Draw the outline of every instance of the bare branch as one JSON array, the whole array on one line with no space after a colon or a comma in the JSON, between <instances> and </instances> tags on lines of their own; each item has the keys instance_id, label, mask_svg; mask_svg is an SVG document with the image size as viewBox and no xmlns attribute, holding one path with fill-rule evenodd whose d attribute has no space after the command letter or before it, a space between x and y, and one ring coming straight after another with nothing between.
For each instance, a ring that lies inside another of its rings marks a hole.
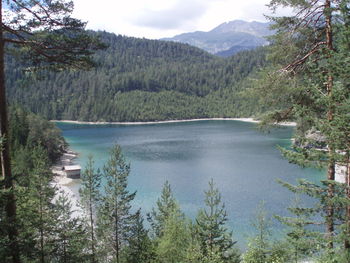
<instances>
[{"instance_id":1,"label":"bare branch","mask_svg":"<svg viewBox=\"0 0 350 263\"><path fill-rule=\"evenodd\" d=\"M294 61L279 71L290 72L294 70L299 66L305 62L309 57L315 53L321 49L319 48L323 45L325 45L328 43L325 41L321 41L323 42L319 42L312 48L311 48L309 52L300 59Z\"/></svg>"},{"instance_id":2,"label":"bare branch","mask_svg":"<svg viewBox=\"0 0 350 263\"><path fill-rule=\"evenodd\" d=\"M16 0L12 0L12 1L25 10L31 14L35 17L40 21L44 21L43 20L40 16L38 16L36 12L34 12L30 9L24 5L23 5L19 2Z\"/></svg>"}]
</instances>

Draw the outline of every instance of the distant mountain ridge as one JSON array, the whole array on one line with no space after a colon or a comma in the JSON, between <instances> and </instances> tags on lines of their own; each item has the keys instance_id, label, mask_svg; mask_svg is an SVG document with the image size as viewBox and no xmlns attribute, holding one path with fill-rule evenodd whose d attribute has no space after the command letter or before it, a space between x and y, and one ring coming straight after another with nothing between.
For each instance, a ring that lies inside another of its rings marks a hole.
<instances>
[{"instance_id":1,"label":"distant mountain ridge","mask_svg":"<svg viewBox=\"0 0 350 263\"><path fill-rule=\"evenodd\" d=\"M268 44L268 41L264 37L271 35L272 31L269 29L270 23L265 23L253 21L254 22L248 22L241 20L233 20L235 21L225 22L208 32L199 31L181 34L170 38L163 38L163 40L185 43L202 49L210 53L222 56L230 56L240 51L253 49L260 46L264 46Z\"/></svg>"}]
</instances>

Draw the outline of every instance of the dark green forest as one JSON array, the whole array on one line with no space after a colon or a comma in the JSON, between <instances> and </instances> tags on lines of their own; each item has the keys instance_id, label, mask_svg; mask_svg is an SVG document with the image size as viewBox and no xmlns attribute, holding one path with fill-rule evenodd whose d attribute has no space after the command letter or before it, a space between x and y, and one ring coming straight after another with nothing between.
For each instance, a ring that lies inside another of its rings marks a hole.
<instances>
[{"instance_id":1,"label":"dark green forest","mask_svg":"<svg viewBox=\"0 0 350 263\"><path fill-rule=\"evenodd\" d=\"M97 67L88 71L67 70L59 73L44 71L32 74L26 73L27 68L14 57L8 56L6 60L6 73L9 99L11 103L25 106L28 110L42 115L49 119L64 120L103 121L146 121L214 117L230 117L251 116L257 109L250 106L254 105L248 98L244 98L239 94L244 88L244 80L253 72L262 67L265 63L266 50L262 48L252 51L246 51L229 58L219 58L197 48L184 44L162 41L132 38L104 32L90 32L108 46L105 50L97 51L93 57Z\"/></svg>"}]
</instances>

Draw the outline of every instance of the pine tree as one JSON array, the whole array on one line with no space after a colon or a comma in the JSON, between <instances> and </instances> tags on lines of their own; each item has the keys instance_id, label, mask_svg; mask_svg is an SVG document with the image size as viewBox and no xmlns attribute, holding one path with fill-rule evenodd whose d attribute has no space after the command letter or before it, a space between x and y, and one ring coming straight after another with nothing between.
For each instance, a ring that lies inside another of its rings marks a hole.
<instances>
[{"instance_id":1,"label":"pine tree","mask_svg":"<svg viewBox=\"0 0 350 263\"><path fill-rule=\"evenodd\" d=\"M285 217L275 216L278 220L287 226L286 232L287 232L284 242L287 244L288 254L289 261L297 263L303 260L312 258L318 253L319 245L319 241L322 237L318 229L310 229L309 225L314 225L316 220L316 216L318 211L317 207L313 207L309 208L303 207L300 203L300 199L297 197L292 206L287 209L295 216L291 217Z\"/></svg>"},{"instance_id":2,"label":"pine tree","mask_svg":"<svg viewBox=\"0 0 350 263\"><path fill-rule=\"evenodd\" d=\"M64 145L64 139L60 136L56 137L56 130L45 121L37 117L38 123L35 128L44 132L44 135L33 136L37 133L33 132L31 123L28 118L31 114L20 109L11 107L10 124L10 139L13 146L11 155L13 163L12 168L13 175L16 177L16 186L15 193L17 204L17 229L19 230L18 241L20 248L21 260L25 261L48 262L51 258L52 250L53 252L54 227L57 218L52 201L55 194L55 189L52 185L53 175L50 169L50 165L53 160L49 158L50 154L48 152L53 149L57 149ZM1 242L0 257L0 262L11 262L11 257L9 243L5 237L7 233L5 219L0 225ZM5 218L4 211L5 204L1 201L1 220ZM43 147L52 140L51 148ZM30 144L27 142L30 136ZM52 135L57 138L51 138Z\"/></svg>"},{"instance_id":3,"label":"pine tree","mask_svg":"<svg viewBox=\"0 0 350 263\"><path fill-rule=\"evenodd\" d=\"M206 208L200 210L196 218L197 229L202 251L205 256L209 256L215 252L220 251L221 259L225 262L239 262L239 253L234 247L235 243L232 238L232 232L229 232L226 225L228 219L224 204L221 200L221 196L212 179L209 183L209 189L205 193L205 202Z\"/></svg>"},{"instance_id":4,"label":"pine tree","mask_svg":"<svg viewBox=\"0 0 350 263\"><path fill-rule=\"evenodd\" d=\"M52 233L52 226L54 223L53 211L51 201L54 195L55 189L49 184L52 179L52 174L49 168L49 162L46 151L40 147L31 148L20 146L13 154L13 174L18 177L17 186L15 193L17 197L18 205L18 216L17 226L19 230L19 237L18 241L21 247L22 257L24 259L38 258L40 262L44 262L50 252L50 247L47 243ZM1 260L10 261L5 255L1 255ZM8 244L3 246L8 248ZM2 228L6 226L1 225Z\"/></svg>"},{"instance_id":5,"label":"pine tree","mask_svg":"<svg viewBox=\"0 0 350 263\"><path fill-rule=\"evenodd\" d=\"M166 219L162 228L162 234L157 241L157 246L156 250L157 256L157 260L162 263L175 263L182 262L186 259L187 253L186 254L190 241L190 235L187 223L183 214L178 210L171 213Z\"/></svg>"},{"instance_id":6,"label":"pine tree","mask_svg":"<svg viewBox=\"0 0 350 263\"><path fill-rule=\"evenodd\" d=\"M255 220L252 224L252 226L257 233L254 237L249 239L248 249L242 258L245 263L260 263L269 262L269 258L271 251L271 231L270 226L271 222L267 217L266 212L264 208L264 204L263 203L259 206Z\"/></svg>"},{"instance_id":7,"label":"pine tree","mask_svg":"<svg viewBox=\"0 0 350 263\"><path fill-rule=\"evenodd\" d=\"M335 168L337 164L346 163L345 157L349 145L346 138L349 130L345 120L347 115L343 109L347 108L349 97L348 81L343 76L344 68L348 68L348 60L344 60L341 41L343 33L348 31L347 17L349 16L349 1L318 0L312 1L294 1L272 0L269 6L274 10L279 7L290 7L294 9L294 15L282 17L271 17L276 34L270 38L272 43L269 55L271 66L268 71L267 81L260 88L262 100L269 98L272 103L277 102L277 110L269 114L266 121L275 122L291 119L297 121L297 127L295 143L290 150L282 149L282 153L290 162L298 164L304 167L313 167L327 169L326 178L320 178L321 184L314 184L304 181L300 182L298 189L318 200L315 209L322 215L326 231L324 240L328 245L328 251L332 251L335 247L336 236L339 232L336 226L344 220L344 203L340 202L344 197L344 191L334 183L335 175Z\"/></svg>"},{"instance_id":8,"label":"pine tree","mask_svg":"<svg viewBox=\"0 0 350 263\"><path fill-rule=\"evenodd\" d=\"M192 224L192 221L190 225L189 224L189 228L190 238L188 247L186 250L186 258L185 262L192 263L202 263L204 257L201 249L201 245L198 237L196 231L196 225Z\"/></svg>"},{"instance_id":9,"label":"pine tree","mask_svg":"<svg viewBox=\"0 0 350 263\"><path fill-rule=\"evenodd\" d=\"M100 197L100 193L101 175L99 171L95 172L94 165L93 157L89 155L86 167L81 176L81 186L79 190L81 203L83 207L86 214L89 227L91 256L91 262L93 263L97 262L96 251L96 245L97 245L95 224L96 210Z\"/></svg>"},{"instance_id":10,"label":"pine tree","mask_svg":"<svg viewBox=\"0 0 350 263\"><path fill-rule=\"evenodd\" d=\"M51 171L49 169L49 162L46 156L47 152L40 148L34 149L33 158L34 169L30 177L30 185L28 186L30 202L33 212L32 218L28 220L33 226L38 236L37 244L39 252L38 254L41 263L47 262L51 252L50 241L52 239L53 225L55 224L54 211L51 203L54 196L55 190L51 185L52 175Z\"/></svg>"},{"instance_id":11,"label":"pine tree","mask_svg":"<svg viewBox=\"0 0 350 263\"><path fill-rule=\"evenodd\" d=\"M118 263L122 261L121 256L122 252L126 247L131 234L131 229L135 216L131 211L131 204L137 192L130 193L127 188L128 184L127 180L130 172L130 165L126 163L119 145L115 145L111 150L109 159L103 169L103 176L106 180L105 186L98 212L98 229L99 237L105 248L105 254L107 258L115 260Z\"/></svg>"},{"instance_id":12,"label":"pine tree","mask_svg":"<svg viewBox=\"0 0 350 263\"><path fill-rule=\"evenodd\" d=\"M5 44L11 43L11 48L19 50L23 48L26 51L22 53L27 61L33 61L36 65L45 66L51 65L57 69L70 66L87 67L91 66L91 59L90 61L91 50L96 49L101 47L98 42L89 37L84 31L85 23L70 17L73 9L73 3L62 0L52 1L51 0L37 1L33 0L23 1L12 0L12 1L0 1L0 20L1 24L0 29L0 136L3 141L3 146L0 153L1 172L3 183L5 203L5 219L8 226L7 228L8 242L10 248L9 252L12 258L12 262L17 263L21 262L20 257L21 252L18 243L18 235L16 198L14 192L15 186L11 168L7 105L4 68ZM8 12L11 15L3 15ZM2 7L6 3L6 8Z\"/></svg>"},{"instance_id":13,"label":"pine tree","mask_svg":"<svg viewBox=\"0 0 350 263\"><path fill-rule=\"evenodd\" d=\"M165 225L165 223L169 216L170 216L174 213L179 213L180 209L174 197L172 192L171 187L168 181L166 181L163 186L162 191L161 197L157 200L157 207L152 209L152 212L148 214L148 221L149 221L153 231L154 236L157 237L161 237L163 233L163 228Z\"/></svg>"},{"instance_id":14,"label":"pine tree","mask_svg":"<svg viewBox=\"0 0 350 263\"><path fill-rule=\"evenodd\" d=\"M272 220L268 216L263 203L261 203L258 208L255 219L251 224L255 231L254 235L248 239L248 247L243 255L242 260L243 263L260 263L271 262L280 263L295 262L293 252L294 247L289 243L289 240L285 240L280 238L275 239L276 233L273 232L272 224ZM278 219L282 219L280 217L276 216ZM294 229L289 233L293 233ZM299 233L297 229L295 233Z\"/></svg>"},{"instance_id":15,"label":"pine tree","mask_svg":"<svg viewBox=\"0 0 350 263\"><path fill-rule=\"evenodd\" d=\"M86 244L86 240L88 236L86 229L80 217L73 216L73 212L71 203L68 196L63 193L60 193L54 203L55 207L55 214L57 218L54 227L54 231L53 250L51 254L51 260L54 262L70 263L81 262L85 262L89 259L85 252Z\"/></svg>"},{"instance_id":16,"label":"pine tree","mask_svg":"<svg viewBox=\"0 0 350 263\"><path fill-rule=\"evenodd\" d=\"M344 249L340 254L349 259L350 257L350 206L350 157L350 118L349 114L350 108L350 83L348 77L350 73L350 63L348 55L350 51L350 10L349 1L341 1L340 6L340 11L337 18L343 23L336 24L336 30L339 34L335 40L335 45L337 48L332 63L333 69L337 74L335 85L335 90L334 95L336 103L334 118L334 122L331 136L337 138L335 146L338 152L342 152L341 156L338 156L337 164L342 165L345 169L345 182L346 188L344 192L346 197L342 199L345 206L345 210L343 223L340 229L340 238L338 241L343 243Z\"/></svg>"},{"instance_id":17,"label":"pine tree","mask_svg":"<svg viewBox=\"0 0 350 263\"><path fill-rule=\"evenodd\" d=\"M135 215L134 221L131 227L131 232L130 236L128 240L128 245L125 252L126 256L126 261L130 263L141 263L139 262L147 263L151 262L154 258L154 253L152 243L148 235L148 230L144 229L143 220L141 213L139 209Z\"/></svg>"},{"instance_id":18,"label":"pine tree","mask_svg":"<svg viewBox=\"0 0 350 263\"><path fill-rule=\"evenodd\" d=\"M332 202L336 195L334 187L335 171L336 164L340 159L337 151L339 124L337 117L339 105L344 104L344 92L339 98L339 84L336 83L341 80L338 76L338 70L333 65L335 61L336 55L339 51L335 41L339 34L336 28L340 23L338 14L344 1L318 0L320 1L307 1L300 3L292 1L289 5L296 8L298 11L294 17L290 18L293 22L290 29L281 23L286 19L274 19L279 22L277 26L284 33L289 32L289 36L284 34L284 39L288 39L294 41L294 45L303 47L305 51L299 53L296 58L283 68L286 72L305 78L304 95L304 100L297 99L292 107L294 112L299 118L308 120L311 127L325 136L326 154L321 154L316 152L315 147L309 147L311 150L301 149L295 149L307 157L295 156L294 160L319 160L327 170L328 190L328 201L324 202L327 211L325 219L327 231L329 248L332 249L333 245L332 237L335 233L335 212ZM313 142L303 133L299 141L305 144L312 145ZM296 34L291 35L291 29L301 34L301 37L297 37ZM278 0L271 4L274 6L280 4Z\"/></svg>"}]
</instances>

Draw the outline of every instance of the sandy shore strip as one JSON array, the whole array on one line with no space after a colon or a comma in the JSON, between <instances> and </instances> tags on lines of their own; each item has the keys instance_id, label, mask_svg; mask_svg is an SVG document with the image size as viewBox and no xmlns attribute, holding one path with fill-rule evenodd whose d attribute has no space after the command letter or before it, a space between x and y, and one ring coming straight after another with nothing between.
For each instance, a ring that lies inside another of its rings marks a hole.
<instances>
[{"instance_id":1,"label":"sandy shore strip","mask_svg":"<svg viewBox=\"0 0 350 263\"><path fill-rule=\"evenodd\" d=\"M92 122L84 121L62 120L51 120L51 122L69 123L74 124L79 124L98 125L139 125L158 124L175 123L186 122L207 121L223 120L226 121L239 121L255 123L259 123L260 121L253 118L203 118L199 119L191 119L175 120L157 121L135 122ZM275 123L283 126L296 126L296 122L283 122L279 123Z\"/></svg>"},{"instance_id":2,"label":"sandy shore strip","mask_svg":"<svg viewBox=\"0 0 350 263\"><path fill-rule=\"evenodd\" d=\"M69 200L71 204L72 216L74 218L80 218L84 217L84 212L81 206L79 206L79 202L80 198L79 193L75 193L69 185L72 182L65 181L67 180L61 179L57 180L56 177L52 184L57 190L56 189L56 194L53 199L51 203L55 203L58 198L62 195L68 197Z\"/></svg>"},{"instance_id":3,"label":"sandy shore strip","mask_svg":"<svg viewBox=\"0 0 350 263\"><path fill-rule=\"evenodd\" d=\"M71 215L75 218L84 216L84 212L81 206L79 206L79 202L80 198L79 193L80 179L72 179L67 177L64 171L62 171L62 167L66 165L74 165L74 159L77 158L77 154L73 152L69 151L66 153L64 153L60 160L53 166L51 168L54 175L53 180L51 183L53 187L57 188L56 195L51 202L55 203L59 196L63 195L67 196L71 203L73 213Z\"/></svg>"}]
</instances>

